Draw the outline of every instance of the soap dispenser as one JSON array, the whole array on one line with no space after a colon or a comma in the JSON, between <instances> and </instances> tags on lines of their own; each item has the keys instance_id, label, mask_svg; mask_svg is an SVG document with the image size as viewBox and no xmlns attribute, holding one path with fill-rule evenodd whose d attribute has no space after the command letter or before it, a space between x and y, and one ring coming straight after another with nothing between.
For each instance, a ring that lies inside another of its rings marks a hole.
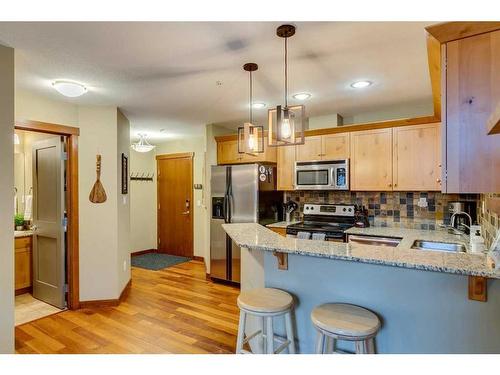
<instances>
[{"instance_id":1,"label":"soap dispenser","mask_svg":"<svg viewBox=\"0 0 500 375\"><path fill-rule=\"evenodd\" d=\"M475 231L470 237L471 252L474 253L483 253L485 250L485 242L481 234L480 230L475 230Z\"/></svg>"}]
</instances>

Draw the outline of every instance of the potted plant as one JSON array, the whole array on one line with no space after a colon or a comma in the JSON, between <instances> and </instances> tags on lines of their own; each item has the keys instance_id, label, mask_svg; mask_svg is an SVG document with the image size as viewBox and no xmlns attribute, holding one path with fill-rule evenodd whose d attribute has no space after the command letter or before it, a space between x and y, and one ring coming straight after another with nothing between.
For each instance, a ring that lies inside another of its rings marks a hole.
<instances>
[{"instance_id":1,"label":"potted plant","mask_svg":"<svg viewBox=\"0 0 500 375\"><path fill-rule=\"evenodd\" d=\"M19 231L25 230L24 229L24 216L21 214L16 214L14 217L15 229Z\"/></svg>"}]
</instances>

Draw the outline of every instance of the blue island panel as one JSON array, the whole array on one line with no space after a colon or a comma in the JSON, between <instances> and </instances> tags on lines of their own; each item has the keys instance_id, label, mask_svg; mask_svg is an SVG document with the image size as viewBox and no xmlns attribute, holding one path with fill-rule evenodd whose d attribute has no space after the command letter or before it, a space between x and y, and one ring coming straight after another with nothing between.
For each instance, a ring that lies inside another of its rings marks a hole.
<instances>
[{"instance_id":1,"label":"blue island panel","mask_svg":"<svg viewBox=\"0 0 500 375\"><path fill-rule=\"evenodd\" d=\"M339 302L356 304L367 308L377 313L382 322L382 328L376 338L376 349L378 353L500 353L500 280L488 280L488 302L473 301L468 299L468 276L425 271L299 255L288 255L288 270L278 270L276 257L266 251L264 261L266 287L274 287L289 291L296 298L295 317L296 333L299 351L303 353L313 353L316 334L310 320L310 314L315 305L328 302ZM284 332L282 324L276 319L277 331ZM350 343L338 346L348 350L354 349Z\"/></svg>"}]
</instances>

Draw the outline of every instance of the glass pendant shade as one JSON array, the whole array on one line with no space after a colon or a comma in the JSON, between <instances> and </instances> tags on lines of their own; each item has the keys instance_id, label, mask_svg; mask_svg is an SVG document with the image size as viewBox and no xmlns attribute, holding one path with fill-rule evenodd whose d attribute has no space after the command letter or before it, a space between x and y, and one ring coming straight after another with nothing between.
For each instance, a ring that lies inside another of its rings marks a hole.
<instances>
[{"instance_id":1,"label":"glass pendant shade","mask_svg":"<svg viewBox=\"0 0 500 375\"><path fill-rule=\"evenodd\" d=\"M134 151L144 153L148 152L154 149L156 147L155 146L150 144L145 138L145 134L139 134L140 138L138 142L131 145L131 147Z\"/></svg>"},{"instance_id":2,"label":"glass pendant shade","mask_svg":"<svg viewBox=\"0 0 500 375\"><path fill-rule=\"evenodd\" d=\"M249 72L249 121L245 123L243 127L238 127L238 153L243 154L248 154L252 155L264 152L264 133L263 126L257 126L253 124L252 108L253 106L253 87L252 72L258 70L258 65L255 63L246 63L243 67L244 71Z\"/></svg>"},{"instance_id":3,"label":"glass pendant shade","mask_svg":"<svg viewBox=\"0 0 500 375\"><path fill-rule=\"evenodd\" d=\"M305 140L306 121L305 116L305 108L302 104L295 106L290 106L286 108L279 106L268 111L268 120L269 122L268 137L269 146L273 147L291 145L299 145L304 144Z\"/></svg>"},{"instance_id":4,"label":"glass pendant shade","mask_svg":"<svg viewBox=\"0 0 500 375\"><path fill-rule=\"evenodd\" d=\"M278 106L268 111L268 142L269 146L274 147L292 145L300 145L305 143L305 132L307 123L305 117L305 109L304 105L290 106L288 104L288 49L287 40L294 35L296 29L294 25L285 24L277 28L276 35L284 39L284 106Z\"/></svg>"},{"instance_id":5,"label":"glass pendant shade","mask_svg":"<svg viewBox=\"0 0 500 375\"><path fill-rule=\"evenodd\" d=\"M256 126L252 124L247 122L243 127L238 127L238 153L255 154L264 152L264 131L263 126Z\"/></svg>"}]
</instances>

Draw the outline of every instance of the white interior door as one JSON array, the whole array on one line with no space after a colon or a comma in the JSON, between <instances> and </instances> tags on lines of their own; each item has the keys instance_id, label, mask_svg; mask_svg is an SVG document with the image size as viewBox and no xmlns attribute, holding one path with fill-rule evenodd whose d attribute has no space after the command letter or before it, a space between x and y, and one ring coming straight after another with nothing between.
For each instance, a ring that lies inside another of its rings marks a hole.
<instances>
[{"instance_id":1,"label":"white interior door","mask_svg":"<svg viewBox=\"0 0 500 375\"><path fill-rule=\"evenodd\" d=\"M33 177L33 223L34 227L33 242L33 296L38 299L62 309L66 307L65 290L65 257L64 218L64 171L63 144L59 136L46 140L35 142L32 149L33 161L32 169Z\"/></svg>"}]
</instances>

